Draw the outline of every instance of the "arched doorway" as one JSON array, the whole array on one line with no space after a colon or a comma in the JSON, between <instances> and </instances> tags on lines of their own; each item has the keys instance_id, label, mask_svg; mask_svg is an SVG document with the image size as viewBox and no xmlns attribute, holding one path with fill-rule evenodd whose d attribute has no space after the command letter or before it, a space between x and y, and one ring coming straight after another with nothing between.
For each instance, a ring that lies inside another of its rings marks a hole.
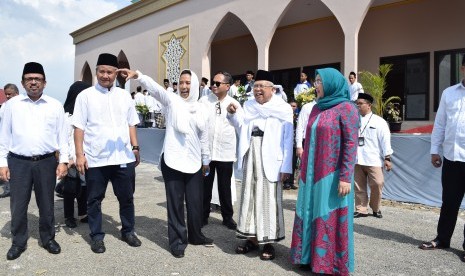
<instances>
[{"instance_id":1,"label":"arched doorway","mask_svg":"<svg viewBox=\"0 0 465 276\"><path fill-rule=\"evenodd\" d=\"M220 22L215 32L213 32L213 37L210 48L211 64L211 70L212 74L219 71L226 71L237 77L245 78L245 72L248 70L257 71L257 58L258 53L257 46L248 28L239 17L232 13L227 13Z\"/></svg>"},{"instance_id":2,"label":"arched doorway","mask_svg":"<svg viewBox=\"0 0 465 276\"><path fill-rule=\"evenodd\" d=\"M274 34L270 45L269 56L269 68L273 73L275 82L282 85L289 98L293 98L293 92L294 88L299 81L301 70L308 75L309 81L314 78L315 70L324 67L331 67L341 70L341 65L344 60L344 34L339 23L329 8L322 1L294 0L289 5L282 16L278 26Z\"/></svg>"},{"instance_id":3,"label":"arched doorway","mask_svg":"<svg viewBox=\"0 0 465 276\"><path fill-rule=\"evenodd\" d=\"M86 61L81 71L81 79L82 81L91 85L93 85L93 78L91 70L89 65L87 61Z\"/></svg>"},{"instance_id":4,"label":"arched doorway","mask_svg":"<svg viewBox=\"0 0 465 276\"><path fill-rule=\"evenodd\" d=\"M118 64L118 68L126 68L130 69L130 66L127 58L126 55L122 49L117 56ZM122 76L118 74L117 79L117 86L119 86L121 88L125 89L126 81Z\"/></svg>"}]
</instances>

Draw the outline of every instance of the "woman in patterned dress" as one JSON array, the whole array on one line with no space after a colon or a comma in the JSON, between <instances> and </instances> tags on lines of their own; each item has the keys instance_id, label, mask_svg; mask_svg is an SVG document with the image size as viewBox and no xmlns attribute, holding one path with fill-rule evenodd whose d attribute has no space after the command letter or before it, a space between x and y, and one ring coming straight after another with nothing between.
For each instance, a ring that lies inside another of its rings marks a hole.
<instances>
[{"instance_id":1,"label":"woman in patterned dress","mask_svg":"<svg viewBox=\"0 0 465 276\"><path fill-rule=\"evenodd\" d=\"M350 94L346 80L340 72L331 68L317 70L315 84L318 100L310 115L307 127L307 137L302 158L299 188L291 246L291 260L293 264L309 265L313 273L319 273L341 275L348 275L354 269L353 228L353 180L356 157L359 122L359 116L357 108L350 100Z\"/></svg>"}]
</instances>

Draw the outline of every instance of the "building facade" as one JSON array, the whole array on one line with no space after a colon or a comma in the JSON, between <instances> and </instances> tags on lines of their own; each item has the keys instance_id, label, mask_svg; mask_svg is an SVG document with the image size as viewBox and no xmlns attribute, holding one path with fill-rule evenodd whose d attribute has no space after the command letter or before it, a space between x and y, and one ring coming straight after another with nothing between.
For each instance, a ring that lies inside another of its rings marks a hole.
<instances>
[{"instance_id":1,"label":"building facade","mask_svg":"<svg viewBox=\"0 0 465 276\"><path fill-rule=\"evenodd\" d=\"M376 72L381 63L393 63L393 70L389 75L386 96L401 96L404 109L403 115L406 120L432 120L439 102L441 91L446 87L459 81L461 56L465 53L465 39L460 21L460 17L465 9L465 1L459 0L286 0L142 0L71 33L76 47L75 70L75 79L94 83L96 59L101 52L108 52L117 55L121 66L139 70L159 81L165 78L175 81L181 69L189 68L207 78L220 69L241 77L247 70L265 69L272 71L287 93L291 92L298 80L300 71L305 71L313 79L315 69L326 66L335 67L347 76L350 71L367 71ZM120 86L131 86L119 78Z\"/></svg>"}]
</instances>

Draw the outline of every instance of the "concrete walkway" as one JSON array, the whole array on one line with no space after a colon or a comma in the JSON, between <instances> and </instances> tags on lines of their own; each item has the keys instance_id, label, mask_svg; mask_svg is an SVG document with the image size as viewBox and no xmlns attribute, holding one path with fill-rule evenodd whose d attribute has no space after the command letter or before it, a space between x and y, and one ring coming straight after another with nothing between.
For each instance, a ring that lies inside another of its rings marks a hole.
<instances>
[{"instance_id":1,"label":"concrete walkway","mask_svg":"<svg viewBox=\"0 0 465 276\"><path fill-rule=\"evenodd\" d=\"M137 178L135 198L136 210L136 231L142 241L141 248L132 248L118 238L120 224L117 201L110 187L103 203L105 240L107 251L103 254L95 254L90 250L87 224L80 224L74 229L66 228L64 224L62 200L56 197L55 213L57 232L56 239L62 247L62 254L52 255L38 245L38 210L33 197L29 209L29 225L30 237L27 249L18 260L6 261L6 253L11 245L9 199L0 199L0 275L295 275L310 275L309 271L303 271L289 263L289 252L297 191L285 191L284 198L286 233L286 239L275 246L277 255L276 260L265 262L260 260L257 253L238 255L233 252L237 243L234 232L221 225L221 215L213 212L209 225L203 228L205 235L214 239L215 247L211 248L188 245L185 258L175 259L168 251L165 190L161 174L154 165L142 163L136 170ZM465 263L460 262L459 257L462 250L464 220L459 218L450 250L423 251L416 248L422 241L431 239L435 236L438 213L433 210L410 210L398 206L383 208L384 219L378 219L371 217L357 219L354 226L356 267L354 275L465 275ZM240 183L236 183L239 191Z\"/></svg>"}]
</instances>

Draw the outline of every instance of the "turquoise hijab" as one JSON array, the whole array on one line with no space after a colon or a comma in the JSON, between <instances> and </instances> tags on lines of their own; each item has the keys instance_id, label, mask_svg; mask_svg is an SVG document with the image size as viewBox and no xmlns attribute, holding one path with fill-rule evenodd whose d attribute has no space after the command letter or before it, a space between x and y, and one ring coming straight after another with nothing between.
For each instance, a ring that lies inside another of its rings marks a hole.
<instances>
[{"instance_id":1,"label":"turquoise hijab","mask_svg":"<svg viewBox=\"0 0 465 276\"><path fill-rule=\"evenodd\" d=\"M350 94L348 85L347 81L344 77L338 70L331 68L325 68L316 70L316 75L320 75L324 91L324 97L317 100L317 105L320 110L325 110L337 105L343 102L350 101Z\"/></svg>"}]
</instances>

